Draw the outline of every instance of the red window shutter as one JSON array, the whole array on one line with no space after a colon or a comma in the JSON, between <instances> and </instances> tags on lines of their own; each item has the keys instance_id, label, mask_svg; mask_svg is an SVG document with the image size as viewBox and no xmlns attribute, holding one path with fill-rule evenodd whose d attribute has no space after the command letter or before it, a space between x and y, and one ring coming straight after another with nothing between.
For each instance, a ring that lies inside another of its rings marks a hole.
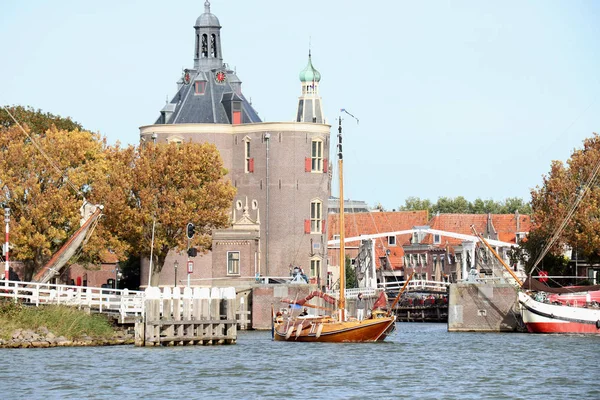
<instances>
[{"instance_id":1,"label":"red window shutter","mask_svg":"<svg viewBox=\"0 0 600 400\"><path fill-rule=\"evenodd\" d=\"M249 172L253 173L254 171L254 158L250 158L249 161Z\"/></svg>"},{"instance_id":2,"label":"red window shutter","mask_svg":"<svg viewBox=\"0 0 600 400\"><path fill-rule=\"evenodd\" d=\"M323 161L323 172L326 173L328 172L328 159L325 158Z\"/></svg>"},{"instance_id":3,"label":"red window shutter","mask_svg":"<svg viewBox=\"0 0 600 400\"><path fill-rule=\"evenodd\" d=\"M310 225L310 220L305 220L304 223L304 230L306 234L310 234L311 232Z\"/></svg>"},{"instance_id":4,"label":"red window shutter","mask_svg":"<svg viewBox=\"0 0 600 400\"><path fill-rule=\"evenodd\" d=\"M311 158L307 157L305 159L305 172L311 172L312 168L312 162Z\"/></svg>"},{"instance_id":5,"label":"red window shutter","mask_svg":"<svg viewBox=\"0 0 600 400\"><path fill-rule=\"evenodd\" d=\"M322 222L322 233L325 234L326 230L326 222L324 219Z\"/></svg>"}]
</instances>

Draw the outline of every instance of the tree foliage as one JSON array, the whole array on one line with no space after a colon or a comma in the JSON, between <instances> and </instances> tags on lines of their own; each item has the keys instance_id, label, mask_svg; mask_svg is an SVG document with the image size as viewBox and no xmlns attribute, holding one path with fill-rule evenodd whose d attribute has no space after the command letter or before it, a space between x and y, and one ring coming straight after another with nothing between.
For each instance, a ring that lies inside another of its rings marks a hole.
<instances>
[{"instance_id":1,"label":"tree foliage","mask_svg":"<svg viewBox=\"0 0 600 400\"><path fill-rule=\"evenodd\" d=\"M100 135L81 130L80 125L69 120L29 108L13 107L15 117L28 132L34 142L5 113L0 115L0 202L11 209L11 255L13 259L22 261L26 267L24 279L30 279L80 226L80 208L84 198L91 203L104 205L103 216L90 239L78 255L77 262L86 265L99 263L109 251L120 260L150 256L152 239L152 226L155 221L155 229L153 253L155 264L154 272L159 272L170 249L186 250L187 246L185 227L188 222L196 224L196 234L191 244L203 253L211 247L211 229L225 227L229 222L229 213L235 190L223 177L227 174L215 145L191 143L132 146L108 146Z\"/></svg>"},{"instance_id":2,"label":"tree foliage","mask_svg":"<svg viewBox=\"0 0 600 400\"><path fill-rule=\"evenodd\" d=\"M437 202L433 203L428 199L421 199L417 197L408 197L405 201L405 205L398 208L402 211L410 211L427 210L431 216L438 213L469 214L511 214L517 211L522 214L531 214L531 205L518 198L508 198L501 202L497 202L491 199L485 200L478 198L474 201L470 202L461 196L455 198L443 197L438 198Z\"/></svg>"},{"instance_id":3,"label":"tree foliage","mask_svg":"<svg viewBox=\"0 0 600 400\"><path fill-rule=\"evenodd\" d=\"M542 186L534 188L531 193L533 213L532 218L535 224L533 233L543 239L543 243L548 243L561 224L566 221L566 226L556 243L551 250L555 255L561 253L566 245L576 249L588 258L599 253L600 249L600 185L597 177L588 188L586 184L590 178L594 169L600 161L600 137L594 133L592 137L584 140L583 148L574 150L566 165L559 161L553 161L549 174L544 176ZM568 214L576 199L584 190L588 190L572 217L567 219Z\"/></svg>"},{"instance_id":4,"label":"tree foliage","mask_svg":"<svg viewBox=\"0 0 600 400\"><path fill-rule=\"evenodd\" d=\"M185 228L189 221L197 227L191 245L203 253L211 248L211 233L213 229L225 227L229 224L229 213L235 192L230 182L223 178L227 172L223 167L219 152L213 144L187 142L179 144L148 144L138 147L131 146L125 149L111 148L108 157L111 167L106 186L100 190L105 201L106 225L129 245L131 255L149 259L152 249L154 273L160 272L169 249L185 251L187 247ZM154 224L154 244L152 248L152 236Z\"/></svg>"},{"instance_id":5,"label":"tree foliage","mask_svg":"<svg viewBox=\"0 0 600 400\"><path fill-rule=\"evenodd\" d=\"M16 124L6 111L7 108L18 122L23 126L27 126L32 133L42 134L52 127L66 131L83 130L82 126L69 118L65 118L46 112L29 107L17 106L5 106L0 109L0 128L8 128Z\"/></svg>"},{"instance_id":6,"label":"tree foliage","mask_svg":"<svg viewBox=\"0 0 600 400\"><path fill-rule=\"evenodd\" d=\"M8 123L4 117L0 131L0 197L3 204L11 209L11 229L10 240L13 247L11 251L12 258L23 262L25 266L25 278L30 278L33 273L48 262L51 257L61 246L79 227L80 216L79 211L83 201L82 195L88 193L96 180L103 180L102 176L97 174L97 166L104 165L103 151L106 143L96 134L80 130L78 125L69 120L21 107L16 109L17 116L27 122L21 125L29 132L30 138L17 125ZM35 127L46 131L34 131L29 128L29 122ZM59 129L56 125L75 128L73 130Z\"/></svg>"},{"instance_id":7,"label":"tree foliage","mask_svg":"<svg viewBox=\"0 0 600 400\"><path fill-rule=\"evenodd\" d=\"M346 277L345 284L346 288L354 288L358 287L358 283L355 270L351 263L351 259L350 256L346 255L345 260L345 279Z\"/></svg>"}]
</instances>

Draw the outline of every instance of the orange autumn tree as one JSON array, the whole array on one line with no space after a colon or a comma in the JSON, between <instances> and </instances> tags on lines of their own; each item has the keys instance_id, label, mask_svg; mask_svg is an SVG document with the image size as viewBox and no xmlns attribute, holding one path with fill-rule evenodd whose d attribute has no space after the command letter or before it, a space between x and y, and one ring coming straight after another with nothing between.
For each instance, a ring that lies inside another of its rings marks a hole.
<instances>
[{"instance_id":1,"label":"orange autumn tree","mask_svg":"<svg viewBox=\"0 0 600 400\"><path fill-rule=\"evenodd\" d=\"M600 250L600 183L598 179L594 179L589 186L587 185L594 170L600 161L600 137L595 132L592 137L584 140L583 148L574 150L566 165L559 161L553 161L549 174L543 177L543 185L532 190L532 203L534 227L530 235L537 238L536 242L548 243L561 224L566 218L576 199L583 191L587 190L582 200L560 235L556 243L550 250L554 255L561 254L567 245L589 258L597 257ZM535 249L530 249L531 255L536 258Z\"/></svg>"},{"instance_id":2,"label":"orange autumn tree","mask_svg":"<svg viewBox=\"0 0 600 400\"><path fill-rule=\"evenodd\" d=\"M129 244L132 255L150 259L152 240L152 229L154 224L153 273L160 273L169 250L183 251L187 249L186 225L190 222L196 225L196 233L191 244L202 253L210 250L212 229L229 226L229 213L235 192L230 182L223 179L226 174L219 152L213 144L188 142L184 143L161 144L145 143L138 147L130 146L124 149L110 148L108 156L111 172L108 177L106 189L110 192L103 195L105 207L105 224L110 227L117 236Z\"/></svg>"},{"instance_id":3,"label":"orange autumn tree","mask_svg":"<svg viewBox=\"0 0 600 400\"><path fill-rule=\"evenodd\" d=\"M8 109L15 115L26 132L16 125L4 109L0 109L0 201L11 210L11 258L22 262L25 266L23 279L28 279L50 260L52 256L80 226L80 208L85 197L97 181L104 179L98 167L105 164L104 150L105 142L99 135L79 129L80 125L69 120L29 108L12 107Z\"/></svg>"}]
</instances>

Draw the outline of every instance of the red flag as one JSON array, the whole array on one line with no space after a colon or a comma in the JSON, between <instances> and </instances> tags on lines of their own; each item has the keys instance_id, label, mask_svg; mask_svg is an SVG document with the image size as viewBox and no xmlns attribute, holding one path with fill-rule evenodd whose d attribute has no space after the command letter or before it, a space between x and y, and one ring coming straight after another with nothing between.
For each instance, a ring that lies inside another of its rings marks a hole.
<instances>
[{"instance_id":1,"label":"red flag","mask_svg":"<svg viewBox=\"0 0 600 400\"><path fill-rule=\"evenodd\" d=\"M385 293L386 292L381 292L378 298L375 302L373 306L373 309L382 308L387 308L387 297Z\"/></svg>"}]
</instances>

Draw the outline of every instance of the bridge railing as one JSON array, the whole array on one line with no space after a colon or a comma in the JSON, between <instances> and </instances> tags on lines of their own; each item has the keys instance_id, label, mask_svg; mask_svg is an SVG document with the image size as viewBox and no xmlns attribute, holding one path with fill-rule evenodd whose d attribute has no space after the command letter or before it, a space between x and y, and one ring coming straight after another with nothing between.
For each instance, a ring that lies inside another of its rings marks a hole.
<instances>
[{"instance_id":1,"label":"bridge railing","mask_svg":"<svg viewBox=\"0 0 600 400\"><path fill-rule=\"evenodd\" d=\"M0 297L23 301L36 306L43 304L58 304L74 306L80 308L85 307L103 312L112 312L119 313L122 321L129 316L142 315L144 303L144 292L125 289L120 289L89 287L43 283L12 281L1 280L0 285Z\"/></svg>"},{"instance_id":2,"label":"bridge railing","mask_svg":"<svg viewBox=\"0 0 600 400\"><path fill-rule=\"evenodd\" d=\"M411 280L408 284L406 290L409 291L420 291L424 290L431 291L436 291L445 292L450 284L450 283L441 281L421 280ZM404 282L389 282L387 283L380 284L381 287L385 288L386 291L390 291L399 290L404 286Z\"/></svg>"}]
</instances>

